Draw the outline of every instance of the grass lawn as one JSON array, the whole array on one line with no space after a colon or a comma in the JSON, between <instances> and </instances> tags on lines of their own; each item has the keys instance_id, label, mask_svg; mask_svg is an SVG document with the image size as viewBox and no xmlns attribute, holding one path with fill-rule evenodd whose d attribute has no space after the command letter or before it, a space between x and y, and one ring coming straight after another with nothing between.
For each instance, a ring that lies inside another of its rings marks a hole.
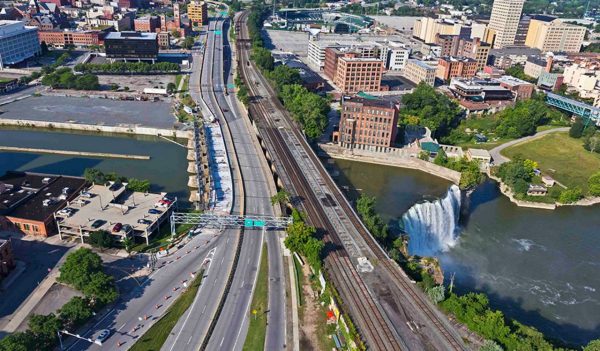
<instances>
[{"instance_id":1,"label":"grass lawn","mask_svg":"<svg viewBox=\"0 0 600 351\"><path fill-rule=\"evenodd\" d=\"M256 286L254 292L250 310L251 311L250 322L246 339L243 348L244 351L255 351L264 349L266 332L268 301L268 257L266 244L263 244L263 248ZM256 310L256 314L251 313Z\"/></svg>"},{"instance_id":2,"label":"grass lawn","mask_svg":"<svg viewBox=\"0 0 600 351\"><path fill-rule=\"evenodd\" d=\"M182 316L192 303L201 284L204 271L200 271L188 289L180 295L180 296L171 306L162 318L155 323L141 338L137 340L130 350L135 351L159 351L169 335L179 319Z\"/></svg>"},{"instance_id":3,"label":"grass lawn","mask_svg":"<svg viewBox=\"0 0 600 351\"><path fill-rule=\"evenodd\" d=\"M294 264L294 269L296 280L296 288L295 286L297 297L297 302L299 306L302 306L304 302L303 292L301 287L302 287L304 283L304 277L302 273L302 267L300 263L296 257L292 256Z\"/></svg>"},{"instance_id":4,"label":"grass lawn","mask_svg":"<svg viewBox=\"0 0 600 351\"><path fill-rule=\"evenodd\" d=\"M600 154L587 152L583 147L581 139L576 139L570 138L566 132L554 133L546 135L541 138L515 145L502 151L503 156L511 158L520 153L524 157L538 162L539 166L543 173L549 174L555 179L568 187L580 186L586 194L587 188L587 182L589 177L600 169Z\"/></svg>"},{"instance_id":5,"label":"grass lawn","mask_svg":"<svg viewBox=\"0 0 600 351\"><path fill-rule=\"evenodd\" d=\"M0 83L6 83L11 81L15 78L12 78L0 77Z\"/></svg>"},{"instance_id":6,"label":"grass lawn","mask_svg":"<svg viewBox=\"0 0 600 351\"><path fill-rule=\"evenodd\" d=\"M132 248L132 251L140 252L144 252L157 251L161 246L166 247L170 242L171 236L171 232L170 223L166 220L160 227L158 233L150 237L150 244L146 245L145 241L138 244ZM182 235L192 228L195 225L189 224L177 224L176 227L176 237Z\"/></svg>"}]
</instances>

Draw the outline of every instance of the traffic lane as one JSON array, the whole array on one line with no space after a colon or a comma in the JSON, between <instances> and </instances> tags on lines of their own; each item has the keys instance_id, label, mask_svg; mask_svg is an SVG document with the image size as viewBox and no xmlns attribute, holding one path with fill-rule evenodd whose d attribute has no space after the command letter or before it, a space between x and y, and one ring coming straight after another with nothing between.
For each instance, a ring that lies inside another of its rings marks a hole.
<instances>
[{"instance_id":1,"label":"traffic lane","mask_svg":"<svg viewBox=\"0 0 600 351\"><path fill-rule=\"evenodd\" d=\"M279 241L279 236L277 231L270 231L266 233L266 241L268 249L269 263L269 292L268 313L267 318L268 322L267 327L265 345L265 350L280 350L285 349L286 345L285 334L286 323L285 312L285 279L283 271L283 267L281 247Z\"/></svg>"},{"instance_id":2,"label":"traffic lane","mask_svg":"<svg viewBox=\"0 0 600 351\"><path fill-rule=\"evenodd\" d=\"M140 323L139 318L146 316L153 321L159 317L158 313L162 314L182 291L183 281L189 281L191 273L195 271L202 263L207 252L219 244L220 237L215 237L211 234L202 234L193 238L188 244L172 257L164 258L157 262L157 269L141 284L119 300L115 306L96 324L81 335L88 338L94 336L100 329L109 329L114 333L104 342L103 349L116 349L120 341L130 342L144 333L145 328L139 328L133 333L129 332ZM68 350L84 350L99 346L89 344L78 339ZM164 296L170 296L166 301ZM174 292L173 288L178 288ZM156 305L160 306L157 310Z\"/></svg>"},{"instance_id":3,"label":"traffic lane","mask_svg":"<svg viewBox=\"0 0 600 351\"><path fill-rule=\"evenodd\" d=\"M247 323L253 289L256 283L257 272L261 253L263 237L262 230L251 229L245 231L237 269L235 273L231 288L226 300L219 319L208 344L207 350L240 350L243 346L247 331Z\"/></svg>"},{"instance_id":4,"label":"traffic lane","mask_svg":"<svg viewBox=\"0 0 600 351\"><path fill-rule=\"evenodd\" d=\"M228 275L235 256L235 245L237 242L236 238L239 234L238 230L225 230L226 239L216 251L221 251L219 255L216 255L206 276L194 303L187 312L184 318L180 319L162 348L163 351L175 351L196 350L203 341L211 322L224 290L227 279L222 279Z\"/></svg>"}]
</instances>

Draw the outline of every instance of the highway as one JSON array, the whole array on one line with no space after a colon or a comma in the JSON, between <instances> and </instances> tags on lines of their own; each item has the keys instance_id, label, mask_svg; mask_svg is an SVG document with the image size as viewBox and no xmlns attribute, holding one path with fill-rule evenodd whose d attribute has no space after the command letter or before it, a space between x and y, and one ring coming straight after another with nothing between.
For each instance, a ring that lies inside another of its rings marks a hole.
<instances>
[{"instance_id":1,"label":"highway","mask_svg":"<svg viewBox=\"0 0 600 351\"><path fill-rule=\"evenodd\" d=\"M387 255L360 221L357 215L322 165L298 128L280 103L268 82L248 58L249 44L245 22L248 11L235 23L238 30L238 53L243 77L250 91L251 101L250 114L259 126L259 132L269 152L273 157L277 173L289 191L303 199L301 205L308 215L309 221L323 232L329 250L325 259L326 273L342 296L342 309L349 314L358 327L365 342L371 349L384 350L462 350L467 349L455 328Z\"/></svg>"},{"instance_id":2,"label":"highway","mask_svg":"<svg viewBox=\"0 0 600 351\"><path fill-rule=\"evenodd\" d=\"M174 336L170 337L162 350L195 350L199 349L218 350L241 350L247 333L252 295L256 280L264 238L269 249L270 281L274 283L269 291L270 303L269 325L274 325L268 330L267 341L270 350L282 349L285 342L285 309L283 269L282 257L276 232L265 232L255 229L245 229L236 270L227 296L222 309L216 320L208 321L200 314L205 305L201 303L191 307L187 314L191 317L179 321L175 329ZM206 36L206 44L203 58L195 57L193 73L190 82L190 89L193 97L199 102L201 97L210 111L203 111L213 115L221 122L226 142L230 133L233 144L227 144L231 158L236 158L244 187L246 214L273 215L273 210L270 200L267 173L261 165L260 157L264 157L252 141L250 131L239 110L233 94L225 95L225 76L228 84L232 83L231 66L231 51L228 46L226 35L228 30L227 19L217 18L211 19ZM198 331L197 324L213 322L211 335L208 340ZM206 301L217 307L220 300ZM196 67L201 61L205 62L203 67ZM237 167L233 161L231 167ZM223 34L217 34L216 30Z\"/></svg>"}]
</instances>

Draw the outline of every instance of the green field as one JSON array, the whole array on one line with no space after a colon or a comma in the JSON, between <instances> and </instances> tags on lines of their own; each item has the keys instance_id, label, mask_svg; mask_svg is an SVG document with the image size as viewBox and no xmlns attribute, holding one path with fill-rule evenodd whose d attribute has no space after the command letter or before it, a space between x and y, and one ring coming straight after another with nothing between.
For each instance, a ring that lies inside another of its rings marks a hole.
<instances>
[{"instance_id":1,"label":"green field","mask_svg":"<svg viewBox=\"0 0 600 351\"><path fill-rule=\"evenodd\" d=\"M263 244L263 250L255 289L250 310L251 311L250 322L246 339L243 348L244 351L256 351L264 349L266 332L268 301L268 262L267 249L265 244ZM256 310L255 314L251 313Z\"/></svg>"},{"instance_id":2,"label":"green field","mask_svg":"<svg viewBox=\"0 0 600 351\"><path fill-rule=\"evenodd\" d=\"M177 322L193 302L201 283L205 271L200 271L187 290L181 294L159 321L158 321L132 346L130 350L135 351L159 351Z\"/></svg>"},{"instance_id":3,"label":"green field","mask_svg":"<svg viewBox=\"0 0 600 351\"><path fill-rule=\"evenodd\" d=\"M511 158L519 154L526 158L536 161L543 173L552 176L554 179L568 187L580 186L585 193L587 190L587 182L589 177L600 169L600 154L587 152L583 147L581 139L576 139L570 138L566 132L549 134L537 139L512 146L502 151L503 156Z\"/></svg>"}]
</instances>

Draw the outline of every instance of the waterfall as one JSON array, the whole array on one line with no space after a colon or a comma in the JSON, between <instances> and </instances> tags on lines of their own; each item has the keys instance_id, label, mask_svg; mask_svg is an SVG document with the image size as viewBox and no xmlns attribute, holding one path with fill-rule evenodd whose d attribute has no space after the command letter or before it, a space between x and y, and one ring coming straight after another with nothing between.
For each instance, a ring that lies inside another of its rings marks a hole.
<instances>
[{"instance_id":1,"label":"waterfall","mask_svg":"<svg viewBox=\"0 0 600 351\"><path fill-rule=\"evenodd\" d=\"M409 241L408 250L411 255L428 256L433 256L441 251L446 251L455 245L457 240L457 232L461 201L461 194L460 190L456 185L452 185L449 189L445 197L432 202L425 202L417 204L410 208L402 217L404 228L409 237Z\"/></svg>"}]
</instances>

